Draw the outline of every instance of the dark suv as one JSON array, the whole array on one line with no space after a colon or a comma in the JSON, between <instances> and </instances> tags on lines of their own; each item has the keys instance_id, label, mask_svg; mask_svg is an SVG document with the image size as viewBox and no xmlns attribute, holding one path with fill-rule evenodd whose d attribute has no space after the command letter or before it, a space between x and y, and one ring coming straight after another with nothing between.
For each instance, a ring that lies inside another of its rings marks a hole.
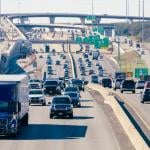
<instances>
[{"instance_id":1,"label":"dark suv","mask_svg":"<svg viewBox=\"0 0 150 150\"><path fill-rule=\"evenodd\" d=\"M68 96L56 96L52 98L52 102L50 108L50 118L53 118L55 116L69 116L69 118L73 118L73 107L71 98Z\"/></svg>"},{"instance_id":2,"label":"dark suv","mask_svg":"<svg viewBox=\"0 0 150 150\"><path fill-rule=\"evenodd\" d=\"M47 94L51 95L52 94L61 94L61 86L58 80L46 80L44 83L44 93Z\"/></svg>"},{"instance_id":3,"label":"dark suv","mask_svg":"<svg viewBox=\"0 0 150 150\"><path fill-rule=\"evenodd\" d=\"M132 93L135 93L135 84L134 80L124 80L121 85L120 91L121 91L122 94L124 91L132 91Z\"/></svg>"},{"instance_id":4,"label":"dark suv","mask_svg":"<svg viewBox=\"0 0 150 150\"><path fill-rule=\"evenodd\" d=\"M145 88L142 93L141 98L141 103L144 103L146 101L150 101L150 88Z\"/></svg>"},{"instance_id":5,"label":"dark suv","mask_svg":"<svg viewBox=\"0 0 150 150\"><path fill-rule=\"evenodd\" d=\"M80 89L78 90L83 90L84 92L84 82L82 80L75 78L71 80L71 84L74 86L78 87Z\"/></svg>"}]
</instances>

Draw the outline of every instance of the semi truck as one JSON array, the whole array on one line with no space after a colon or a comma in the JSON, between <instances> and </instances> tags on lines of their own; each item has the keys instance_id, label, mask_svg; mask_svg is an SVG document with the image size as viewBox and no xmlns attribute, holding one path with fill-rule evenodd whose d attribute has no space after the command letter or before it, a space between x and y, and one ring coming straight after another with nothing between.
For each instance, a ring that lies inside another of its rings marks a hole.
<instances>
[{"instance_id":1,"label":"semi truck","mask_svg":"<svg viewBox=\"0 0 150 150\"><path fill-rule=\"evenodd\" d=\"M0 135L13 136L17 136L21 131L21 127L23 126L27 126L28 124L29 112L29 108L28 91L29 93L28 86L28 76L26 75L0 75Z\"/></svg>"}]
</instances>

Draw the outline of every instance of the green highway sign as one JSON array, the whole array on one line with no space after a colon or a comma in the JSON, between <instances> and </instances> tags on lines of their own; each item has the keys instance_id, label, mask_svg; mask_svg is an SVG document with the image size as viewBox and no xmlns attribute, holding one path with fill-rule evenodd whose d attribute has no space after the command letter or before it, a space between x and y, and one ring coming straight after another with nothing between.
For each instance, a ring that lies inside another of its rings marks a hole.
<instances>
[{"instance_id":1,"label":"green highway sign","mask_svg":"<svg viewBox=\"0 0 150 150\"><path fill-rule=\"evenodd\" d=\"M148 68L135 68L135 78L140 78L142 76L148 75Z\"/></svg>"},{"instance_id":2,"label":"green highway sign","mask_svg":"<svg viewBox=\"0 0 150 150\"><path fill-rule=\"evenodd\" d=\"M97 19L96 18L95 16L87 16L87 18L85 19L93 21Z\"/></svg>"}]
</instances>

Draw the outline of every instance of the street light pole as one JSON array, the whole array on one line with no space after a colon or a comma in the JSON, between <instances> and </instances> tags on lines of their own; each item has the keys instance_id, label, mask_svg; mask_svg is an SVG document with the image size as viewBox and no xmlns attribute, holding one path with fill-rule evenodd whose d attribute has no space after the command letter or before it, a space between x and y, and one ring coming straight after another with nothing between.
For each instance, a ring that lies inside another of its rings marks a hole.
<instances>
[{"instance_id":1,"label":"street light pole","mask_svg":"<svg viewBox=\"0 0 150 150\"><path fill-rule=\"evenodd\" d=\"M144 0L143 1L143 15L142 19L143 17L142 22L142 46L144 42Z\"/></svg>"},{"instance_id":2,"label":"street light pole","mask_svg":"<svg viewBox=\"0 0 150 150\"><path fill-rule=\"evenodd\" d=\"M92 1L92 28L93 30L93 25L94 13L94 4L93 0Z\"/></svg>"},{"instance_id":3,"label":"street light pole","mask_svg":"<svg viewBox=\"0 0 150 150\"><path fill-rule=\"evenodd\" d=\"M120 40L118 36L118 42L117 40L118 48L118 61L120 72L121 70L121 61L120 48Z\"/></svg>"}]
</instances>

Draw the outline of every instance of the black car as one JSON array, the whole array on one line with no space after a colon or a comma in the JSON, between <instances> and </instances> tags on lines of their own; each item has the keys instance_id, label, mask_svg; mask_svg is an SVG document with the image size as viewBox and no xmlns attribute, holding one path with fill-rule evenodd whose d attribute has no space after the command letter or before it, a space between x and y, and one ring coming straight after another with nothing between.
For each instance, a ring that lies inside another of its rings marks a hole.
<instances>
[{"instance_id":1,"label":"black car","mask_svg":"<svg viewBox=\"0 0 150 150\"><path fill-rule=\"evenodd\" d=\"M52 94L61 94L61 89L60 82L57 80L53 80L47 79L46 81L45 79L44 86L44 93L47 94L51 95Z\"/></svg>"},{"instance_id":2,"label":"black car","mask_svg":"<svg viewBox=\"0 0 150 150\"><path fill-rule=\"evenodd\" d=\"M112 80L109 78L103 78L101 82L102 86L105 87L112 88Z\"/></svg>"},{"instance_id":3,"label":"black car","mask_svg":"<svg viewBox=\"0 0 150 150\"><path fill-rule=\"evenodd\" d=\"M141 103L144 103L146 101L150 101L150 88L145 88L142 93L141 98Z\"/></svg>"},{"instance_id":4,"label":"black car","mask_svg":"<svg viewBox=\"0 0 150 150\"><path fill-rule=\"evenodd\" d=\"M71 80L71 84L74 86L79 88L79 90L83 90L84 92L84 84L82 80L75 78Z\"/></svg>"},{"instance_id":5,"label":"black car","mask_svg":"<svg viewBox=\"0 0 150 150\"><path fill-rule=\"evenodd\" d=\"M69 116L69 118L73 118L73 107L71 98L69 96L63 95L65 96L56 96L52 98L52 104L51 102L49 117L52 118L55 116Z\"/></svg>"},{"instance_id":6,"label":"black car","mask_svg":"<svg viewBox=\"0 0 150 150\"><path fill-rule=\"evenodd\" d=\"M135 93L135 84L134 80L124 80L121 85L120 91L121 91L122 94L124 91L132 91L132 93Z\"/></svg>"}]
</instances>

